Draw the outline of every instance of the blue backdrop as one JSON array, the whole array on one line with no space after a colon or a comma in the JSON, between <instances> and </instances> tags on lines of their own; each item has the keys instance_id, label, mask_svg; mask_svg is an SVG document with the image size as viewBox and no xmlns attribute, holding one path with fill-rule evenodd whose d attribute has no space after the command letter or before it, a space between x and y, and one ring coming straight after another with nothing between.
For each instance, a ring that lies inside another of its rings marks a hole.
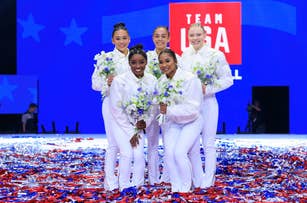
<instances>
[{"instance_id":1,"label":"blue backdrop","mask_svg":"<svg viewBox=\"0 0 307 203\"><path fill-rule=\"evenodd\" d=\"M101 101L99 93L91 90L91 75L93 71L94 55L102 50L109 51L113 49L111 42L111 33L114 23L119 21L126 22L132 38L130 46L142 42L147 50L154 48L151 38L152 30L158 25L168 25L169 20L168 11L168 2L191 2L189 1L174 1L160 0L144 1L140 0L130 1L74 1L70 0L62 1L17 0L17 13L18 75L25 75L36 76L39 81L39 121L49 129L52 121L56 121L58 130L64 131L65 125L74 126L75 122L79 120L81 133L104 133L104 128L101 113ZM235 133L237 126L245 127L247 118L246 105L251 100L252 86L289 86L290 94L290 133L306 133L306 118L307 112L306 103L306 82L307 54L306 27L302 20L307 19L306 8L304 1L296 0L283 0L279 1L265 0L242 0L242 44L242 65L231 65L232 71L237 70L243 80L235 80L234 86L227 90L218 94L220 108L219 129L223 120L227 123L227 133Z\"/></svg>"},{"instance_id":2,"label":"blue backdrop","mask_svg":"<svg viewBox=\"0 0 307 203\"><path fill-rule=\"evenodd\" d=\"M37 96L38 98L37 89L38 83L37 78L32 76L8 75L0 75L0 114L19 114L25 112L28 108L30 103L37 103Z\"/></svg>"}]
</instances>

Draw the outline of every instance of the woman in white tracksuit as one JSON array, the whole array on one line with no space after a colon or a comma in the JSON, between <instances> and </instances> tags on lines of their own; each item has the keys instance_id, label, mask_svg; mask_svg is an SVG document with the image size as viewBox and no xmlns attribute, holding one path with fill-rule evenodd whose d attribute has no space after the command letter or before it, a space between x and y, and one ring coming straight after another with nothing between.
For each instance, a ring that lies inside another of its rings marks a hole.
<instances>
[{"instance_id":1,"label":"woman in white tracksuit","mask_svg":"<svg viewBox=\"0 0 307 203\"><path fill-rule=\"evenodd\" d=\"M182 57L183 68L192 72L197 72L197 66L202 65L210 69L208 72L212 80L209 82L202 83L203 94L202 113L204 119L202 133L202 138L205 154L205 173L202 178L201 188L206 188L214 185L216 168L216 153L215 142L218 120L218 103L214 94L225 89L233 85L233 79L230 68L222 52L211 48L206 45L205 42L206 33L204 29L200 24L196 23L191 25L188 32L188 38L191 46L183 52ZM200 159L194 157L193 161L198 160L192 165L198 169L195 169L199 175L195 175L201 178L202 169Z\"/></svg>"},{"instance_id":2,"label":"woman in white tracksuit","mask_svg":"<svg viewBox=\"0 0 307 203\"><path fill-rule=\"evenodd\" d=\"M110 108L115 121L113 124L113 131L114 129L113 137L120 152L119 167L119 184L120 190L134 186L138 187L144 184L144 172L145 168L144 149L144 135L143 131L147 125L149 126L154 117L152 109L147 113L147 117L136 122L132 119L130 114L124 108L126 102L131 101L131 98L137 95L138 91L142 89L147 91L149 95L153 95L157 81L155 77L149 74L144 73L147 61L147 54L142 50L142 46L136 46L130 49L129 58L129 63L131 70L114 78L110 91ZM130 180L131 170L131 162L133 162L132 180ZM140 129L137 134L136 129Z\"/></svg>"},{"instance_id":3,"label":"woman in white tracksuit","mask_svg":"<svg viewBox=\"0 0 307 203\"><path fill-rule=\"evenodd\" d=\"M147 133L148 145L148 171L149 183L152 184L162 182L166 183L170 181L167 170L164 165L163 170L161 177L160 177L158 148L160 128L157 121L153 120L152 125L146 129ZM167 47L169 40L169 31L167 26L157 26L154 30L152 38L155 46L155 49L147 52L148 60L147 66L145 71L153 75L158 79L162 75L159 65L158 57L159 53ZM178 62L178 66L180 67L180 57L176 53L176 57ZM155 114L158 115L158 108Z\"/></svg>"},{"instance_id":4,"label":"woman in white tracksuit","mask_svg":"<svg viewBox=\"0 0 307 203\"><path fill-rule=\"evenodd\" d=\"M177 68L177 62L175 54L171 49L164 49L159 55L159 63L161 71L164 73L158 81L158 88L159 94L168 95L170 100L160 104L160 113L165 115L166 120L162 125L162 130L164 134L165 161L170 178L172 192L190 192L192 185L193 170L188 154L195 144L196 142L199 150L199 138L202 125L202 117L200 111L202 100L202 95L201 82L195 75L180 68ZM166 86L172 89L175 87L177 93L163 93L167 89L162 89Z\"/></svg>"},{"instance_id":5,"label":"woman in white tracksuit","mask_svg":"<svg viewBox=\"0 0 307 203\"><path fill-rule=\"evenodd\" d=\"M129 67L128 62L128 57L129 51L128 46L130 42L130 37L127 29L123 23L119 23L114 25L112 36L112 42L115 46L114 50L106 53L102 52L94 57L97 61L94 71L92 75L92 89L102 92L104 98L102 106L102 114L108 143L108 147L106 151L105 160L105 177L104 186L106 190L113 190L118 188L118 179L115 174L115 170L118 151L118 148L115 141L113 137L113 130L112 123L114 119L111 114L109 107L109 88L116 74L120 74L128 71ZM116 73L109 75L107 78L100 74L104 67L107 62L106 60L111 60L111 64L109 63L110 66L114 67Z\"/></svg>"}]
</instances>

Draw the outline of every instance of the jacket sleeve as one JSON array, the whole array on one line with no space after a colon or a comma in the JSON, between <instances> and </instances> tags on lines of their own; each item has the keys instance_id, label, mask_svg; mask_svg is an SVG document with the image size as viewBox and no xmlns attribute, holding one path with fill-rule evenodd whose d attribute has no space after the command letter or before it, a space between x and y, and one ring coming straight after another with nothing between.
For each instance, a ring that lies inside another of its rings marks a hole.
<instances>
[{"instance_id":1,"label":"jacket sleeve","mask_svg":"<svg viewBox=\"0 0 307 203\"><path fill-rule=\"evenodd\" d=\"M124 88L120 85L120 81L117 79L119 78L114 78L110 90L110 105L111 111L116 123L118 123L118 124L127 135L130 139L135 133L134 124L131 124L128 118L127 114L126 114L121 106L121 104L123 97L121 93L121 90Z\"/></svg>"},{"instance_id":2,"label":"jacket sleeve","mask_svg":"<svg viewBox=\"0 0 307 203\"><path fill-rule=\"evenodd\" d=\"M216 59L218 63L217 62L216 73L218 78L217 79L214 84L210 84L206 86L206 91L205 95L210 95L214 94L218 92L226 89L233 85L233 79L229 65L226 60L225 55L221 52L219 52Z\"/></svg>"},{"instance_id":3,"label":"jacket sleeve","mask_svg":"<svg viewBox=\"0 0 307 203\"><path fill-rule=\"evenodd\" d=\"M103 86L107 86L106 78L104 76L100 76L98 67L95 64L95 68L91 78L92 84L92 89L96 91L102 91L103 87Z\"/></svg>"},{"instance_id":4,"label":"jacket sleeve","mask_svg":"<svg viewBox=\"0 0 307 203\"><path fill-rule=\"evenodd\" d=\"M167 118L171 120L176 123L183 124L191 122L195 120L199 117L200 113L200 108L203 96L202 95L202 89L200 80L195 77L194 77L187 81L186 82L184 90L184 102L182 103L167 107Z\"/></svg>"}]
</instances>

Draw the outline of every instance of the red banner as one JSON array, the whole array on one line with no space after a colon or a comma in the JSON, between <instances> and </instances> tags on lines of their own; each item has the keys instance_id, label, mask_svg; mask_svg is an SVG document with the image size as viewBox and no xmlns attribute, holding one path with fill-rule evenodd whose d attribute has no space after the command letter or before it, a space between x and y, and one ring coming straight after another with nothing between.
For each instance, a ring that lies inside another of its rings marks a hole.
<instances>
[{"instance_id":1,"label":"red banner","mask_svg":"<svg viewBox=\"0 0 307 203\"><path fill-rule=\"evenodd\" d=\"M197 22L204 26L207 33L206 39L206 43L213 48L218 49L225 53L227 60L230 64L241 64L241 2L223 2L213 3L209 3L170 3L169 7L170 11L170 46L176 53L181 54L183 50L189 46L188 37L188 29L190 25Z\"/></svg>"}]
</instances>

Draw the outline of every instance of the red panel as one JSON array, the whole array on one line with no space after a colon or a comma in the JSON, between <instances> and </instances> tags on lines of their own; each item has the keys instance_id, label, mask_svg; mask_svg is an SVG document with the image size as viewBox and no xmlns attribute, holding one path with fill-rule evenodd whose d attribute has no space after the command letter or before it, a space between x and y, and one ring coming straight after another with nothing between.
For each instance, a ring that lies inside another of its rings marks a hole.
<instances>
[{"instance_id":1,"label":"red panel","mask_svg":"<svg viewBox=\"0 0 307 203\"><path fill-rule=\"evenodd\" d=\"M218 3L170 3L169 7L170 11L170 46L176 53L181 54L185 47L188 47L188 29L190 25L196 22L200 22L204 27L207 32L206 42L212 47L220 50L225 53L227 60L230 64L241 64L241 18L241 2L220 2Z\"/></svg>"}]
</instances>

